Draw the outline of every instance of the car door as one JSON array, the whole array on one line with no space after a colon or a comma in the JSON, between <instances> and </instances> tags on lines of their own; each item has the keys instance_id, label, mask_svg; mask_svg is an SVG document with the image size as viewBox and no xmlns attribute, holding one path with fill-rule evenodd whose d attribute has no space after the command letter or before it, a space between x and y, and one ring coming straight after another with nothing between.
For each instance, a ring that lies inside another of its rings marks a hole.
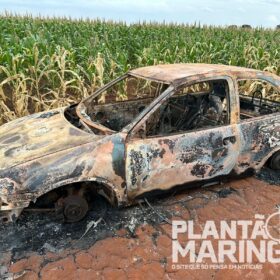
<instances>
[{"instance_id":1,"label":"car door","mask_svg":"<svg viewBox=\"0 0 280 280\"><path fill-rule=\"evenodd\" d=\"M236 162L238 155L238 146L239 140L235 122L236 98L233 82L230 78L225 78L228 84L227 105L232 107L228 108L229 116L228 124L215 127L201 128L196 130L172 132L171 134L163 135L155 135L140 138L137 133L131 133L132 137L128 140L126 148L126 176L128 197L131 199L146 192L158 189L165 190L177 185L183 184L188 182L204 180L212 178L216 176L228 174L233 168ZM145 125L145 120L134 129L138 130ZM153 113L144 119L154 118Z\"/></svg>"}]
</instances>

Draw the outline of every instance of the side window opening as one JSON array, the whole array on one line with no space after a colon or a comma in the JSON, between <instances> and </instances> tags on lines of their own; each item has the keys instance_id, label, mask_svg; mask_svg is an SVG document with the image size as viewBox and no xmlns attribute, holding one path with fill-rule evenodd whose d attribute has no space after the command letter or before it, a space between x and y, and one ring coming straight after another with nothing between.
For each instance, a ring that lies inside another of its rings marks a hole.
<instances>
[{"instance_id":1,"label":"side window opening","mask_svg":"<svg viewBox=\"0 0 280 280\"><path fill-rule=\"evenodd\" d=\"M137 117L150 103L167 89L170 85L159 82L144 79L128 75L114 84L100 92L97 96L93 96L89 98L84 102L86 109L86 113L91 121L106 127L114 131L119 131L122 129Z\"/></svg>"},{"instance_id":2,"label":"side window opening","mask_svg":"<svg viewBox=\"0 0 280 280\"><path fill-rule=\"evenodd\" d=\"M214 80L182 87L179 89L153 113L146 122L143 129L141 127L141 137L143 137L143 130L146 137L152 136L173 134L209 128L229 124L229 108L228 93L229 89L227 80Z\"/></svg>"},{"instance_id":3,"label":"side window opening","mask_svg":"<svg viewBox=\"0 0 280 280\"><path fill-rule=\"evenodd\" d=\"M249 119L253 117L257 117L259 116L271 114L280 111L280 91L273 85L263 80L238 80L238 88L240 104L240 116L241 120Z\"/></svg>"}]
</instances>

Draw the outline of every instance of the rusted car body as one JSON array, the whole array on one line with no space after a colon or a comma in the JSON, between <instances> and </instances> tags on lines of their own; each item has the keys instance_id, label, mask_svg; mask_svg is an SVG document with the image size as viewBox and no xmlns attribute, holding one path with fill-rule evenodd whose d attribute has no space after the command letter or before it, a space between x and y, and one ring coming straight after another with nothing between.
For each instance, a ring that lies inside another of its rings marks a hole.
<instances>
[{"instance_id":1,"label":"rusted car body","mask_svg":"<svg viewBox=\"0 0 280 280\"><path fill-rule=\"evenodd\" d=\"M280 114L279 103L280 77L271 73L231 66L199 64L175 64L145 67L132 70L123 76L100 89L94 94L77 105L36 114L15 120L0 127L0 215L2 222L14 221L23 209L43 195L62 187L66 190L61 205L65 208L65 196L84 196L82 186L106 197L111 204L118 206L124 206L134 203L141 195L154 190L167 190L177 185L198 181L204 181L223 175L240 174L250 169L258 171L263 165L272 160L272 168L279 170L280 132ZM238 90L238 82L245 79L262 81L276 89L276 101L271 101L257 96L243 97ZM156 91L153 97L130 96L128 92L122 95L123 90L134 90L138 84L138 79L150 83L151 87L148 92L145 85L140 88L146 95ZM127 83L124 88L119 87L118 91L110 91L111 87L128 78L134 79L133 83ZM74 204L80 218L85 215L79 209L84 202L77 200ZM214 113L215 117L208 118L207 111ZM211 100L210 94L219 95ZM192 89L193 84L198 85L196 90ZM222 103L225 109L220 110ZM70 204L76 199L70 199Z\"/></svg>"}]
</instances>

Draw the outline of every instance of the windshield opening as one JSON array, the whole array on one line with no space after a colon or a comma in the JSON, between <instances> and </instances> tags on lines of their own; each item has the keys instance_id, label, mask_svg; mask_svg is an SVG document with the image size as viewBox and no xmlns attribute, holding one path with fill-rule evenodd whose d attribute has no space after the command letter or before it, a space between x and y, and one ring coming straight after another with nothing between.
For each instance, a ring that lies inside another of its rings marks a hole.
<instances>
[{"instance_id":1,"label":"windshield opening","mask_svg":"<svg viewBox=\"0 0 280 280\"><path fill-rule=\"evenodd\" d=\"M118 80L109 87L106 86L83 102L83 111L82 116L93 123L98 124L112 131L119 131L121 130L135 119L151 102L165 91L169 85L156 81L144 79L129 75L125 75L122 80Z\"/></svg>"}]
</instances>

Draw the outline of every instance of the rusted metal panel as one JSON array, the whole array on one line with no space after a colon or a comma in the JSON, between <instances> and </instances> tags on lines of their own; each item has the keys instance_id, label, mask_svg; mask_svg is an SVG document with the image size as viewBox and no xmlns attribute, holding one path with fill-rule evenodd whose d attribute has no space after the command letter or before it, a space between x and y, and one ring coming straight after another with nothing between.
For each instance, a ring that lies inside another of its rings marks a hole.
<instances>
[{"instance_id":1,"label":"rusted metal panel","mask_svg":"<svg viewBox=\"0 0 280 280\"><path fill-rule=\"evenodd\" d=\"M235 76L239 78L245 77L244 78L252 77L264 76L273 78L278 81L278 77L276 75L269 73L265 73L262 71L248 68L233 66L213 64L187 64L181 63L179 64L172 64L151 66L139 68L130 71L129 74L149 79L176 84L180 81L180 82L184 82L192 77L196 79L200 79L204 75L209 75L216 76L222 75Z\"/></svg>"},{"instance_id":2,"label":"rusted metal panel","mask_svg":"<svg viewBox=\"0 0 280 280\"><path fill-rule=\"evenodd\" d=\"M43 194L62 185L69 184L75 182L89 181L102 183L110 189L114 195L116 205L123 203L125 199L124 176L124 151L125 147L124 142L125 135L121 134L102 137L98 135L86 133L67 122L63 115L64 109L60 109L45 113L37 114L14 121L0 127L0 198L5 205L1 205L1 210L5 210L18 209L16 213L20 214L20 209L27 207L30 201L34 201Z\"/></svg>"},{"instance_id":3,"label":"rusted metal panel","mask_svg":"<svg viewBox=\"0 0 280 280\"><path fill-rule=\"evenodd\" d=\"M92 141L96 138L94 135L83 132L65 120L63 113L65 109L58 109L47 112L36 114L5 124L0 127L0 158L5 160L0 160L0 171L14 166L23 163L66 149L78 146Z\"/></svg>"},{"instance_id":4,"label":"rusted metal panel","mask_svg":"<svg viewBox=\"0 0 280 280\"><path fill-rule=\"evenodd\" d=\"M280 125L279 114L273 115L251 119L246 120L239 124L238 127L240 138L240 152L234 171L238 174L242 173L249 169L259 170L270 156L277 151L280 150Z\"/></svg>"},{"instance_id":5,"label":"rusted metal panel","mask_svg":"<svg viewBox=\"0 0 280 280\"><path fill-rule=\"evenodd\" d=\"M127 172L127 177L128 197L133 198L145 192L157 189L166 190L173 186L189 182L209 179L216 176L229 174L234 166L239 152L239 145L238 141L225 144L223 139L235 135L235 130L231 125L217 128L206 130L197 131L166 137L158 137L142 140L134 140L128 144L126 168Z\"/></svg>"},{"instance_id":6,"label":"rusted metal panel","mask_svg":"<svg viewBox=\"0 0 280 280\"><path fill-rule=\"evenodd\" d=\"M147 79L166 83L170 86L157 98L149 104L145 104L146 108L128 125L122 131L117 132L93 123L85 111L85 103L81 102L77 108L77 114L84 126L84 130L79 129L65 118L66 107L33 115L10 122L0 127L0 209L8 212L7 216L10 221L18 216L23 208L43 194L58 187L76 182L97 182L104 185L112 203L119 205L127 205L133 202L134 198L146 192L156 189L166 190L177 184L204 180L233 172L239 174L250 168L258 170L271 155L280 149L280 117L278 113L258 117L240 121L239 99L237 89L237 79L263 79L280 89L280 78L272 74L256 70L230 66L199 64L176 64L145 67L130 71L128 74ZM211 79L223 79L229 82L230 123L222 126L164 136L141 139L135 134L153 113L181 86ZM129 113L136 115L132 107ZM95 133L95 129L99 129L100 133Z\"/></svg>"}]
</instances>

